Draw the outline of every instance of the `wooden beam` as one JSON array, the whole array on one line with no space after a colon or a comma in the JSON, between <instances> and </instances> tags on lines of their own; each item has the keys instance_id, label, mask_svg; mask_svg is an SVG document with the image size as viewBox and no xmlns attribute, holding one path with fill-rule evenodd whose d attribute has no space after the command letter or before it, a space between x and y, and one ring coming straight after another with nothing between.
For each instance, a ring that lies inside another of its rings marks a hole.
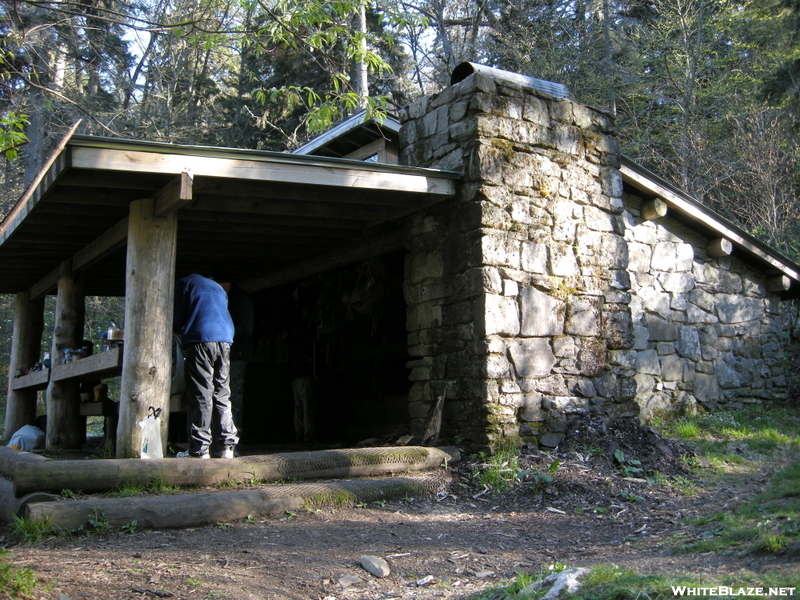
<instances>
[{"instance_id":1,"label":"wooden beam","mask_svg":"<svg viewBox=\"0 0 800 600\"><path fill-rule=\"evenodd\" d=\"M765 286L768 292L775 293L784 292L789 290L791 286L791 279L785 275L783 276L778 276L767 279Z\"/></svg>"},{"instance_id":2,"label":"wooden beam","mask_svg":"<svg viewBox=\"0 0 800 600\"><path fill-rule=\"evenodd\" d=\"M734 247L732 242L725 238L717 238L707 243L706 248L708 255L713 258L718 258L731 255L733 251Z\"/></svg>"},{"instance_id":3,"label":"wooden beam","mask_svg":"<svg viewBox=\"0 0 800 600\"><path fill-rule=\"evenodd\" d=\"M128 222L128 217L125 217L81 250L74 254L71 262L73 271L78 272L89 267L104 258L124 244L127 238ZM50 292L57 286L58 278L62 268L59 266L37 282L30 289L31 299L36 300L43 297Z\"/></svg>"},{"instance_id":4,"label":"wooden beam","mask_svg":"<svg viewBox=\"0 0 800 600\"><path fill-rule=\"evenodd\" d=\"M647 193L660 197L672 208L692 218L721 237L726 238L750 254L787 275L795 281L800 281L800 272L792 265L786 263L760 246L755 241L739 231L709 214L696 203L685 198L630 167L624 164L620 168L620 172L625 180L635 187Z\"/></svg>"},{"instance_id":5,"label":"wooden beam","mask_svg":"<svg viewBox=\"0 0 800 600\"><path fill-rule=\"evenodd\" d=\"M154 195L155 201L155 217L161 217L165 216L174 210L177 210L191 202L193 198L192 177L188 173L184 172L172 180Z\"/></svg>"},{"instance_id":6,"label":"wooden beam","mask_svg":"<svg viewBox=\"0 0 800 600\"><path fill-rule=\"evenodd\" d=\"M192 219L195 212L206 213L223 213L227 216L247 215L269 217L277 216L308 218L352 220L387 220L392 213L393 207L384 205L345 203L335 201L330 197L326 200L311 201L308 197L301 201L286 199L258 198L246 196L238 198L224 198L204 194L199 198L197 194L191 208L191 215L185 215Z\"/></svg>"},{"instance_id":7,"label":"wooden beam","mask_svg":"<svg viewBox=\"0 0 800 600\"><path fill-rule=\"evenodd\" d=\"M259 159L188 155L107 148L83 147L77 146L72 148L72 166L78 168L148 173L198 174L267 182L282 182L357 189L386 190L452 196L455 192L455 180L451 177L420 169L371 169L343 163L339 164L305 161L291 155L285 158L272 156Z\"/></svg>"},{"instance_id":8,"label":"wooden beam","mask_svg":"<svg viewBox=\"0 0 800 600\"><path fill-rule=\"evenodd\" d=\"M77 272L89 267L101 260L125 244L128 233L128 216L118 222L81 250L74 254L72 261L73 270Z\"/></svg>"},{"instance_id":9,"label":"wooden beam","mask_svg":"<svg viewBox=\"0 0 800 600\"><path fill-rule=\"evenodd\" d=\"M310 203L345 205L352 205L357 208L365 207L386 206L396 207L408 204L410 195L402 190L382 189L380 194L375 194L372 190L342 187L328 187L298 183L270 181L268 186L260 181L195 176L194 191L196 198L219 197L237 203L239 198L256 205L261 201L273 202L282 201L303 205ZM434 195L441 199L442 195Z\"/></svg>"},{"instance_id":10,"label":"wooden beam","mask_svg":"<svg viewBox=\"0 0 800 600\"><path fill-rule=\"evenodd\" d=\"M278 286L287 283L300 280L321 273L393 251L403 249L405 245L406 236L404 230L400 229L390 233L374 236L327 254L303 261L297 262L275 271L240 282L239 286L245 291L249 293Z\"/></svg>"},{"instance_id":11,"label":"wooden beam","mask_svg":"<svg viewBox=\"0 0 800 600\"><path fill-rule=\"evenodd\" d=\"M648 202L645 202L642 206L641 212L643 220L648 221L657 219L666 216L668 209L667 203L660 198L656 198Z\"/></svg>"}]
</instances>

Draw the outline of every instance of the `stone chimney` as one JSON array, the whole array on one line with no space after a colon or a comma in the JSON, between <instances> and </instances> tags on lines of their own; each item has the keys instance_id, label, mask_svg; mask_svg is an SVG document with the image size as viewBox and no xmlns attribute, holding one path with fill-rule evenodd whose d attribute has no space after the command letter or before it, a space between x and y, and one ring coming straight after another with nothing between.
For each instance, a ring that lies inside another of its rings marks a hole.
<instances>
[{"instance_id":1,"label":"stone chimney","mask_svg":"<svg viewBox=\"0 0 800 600\"><path fill-rule=\"evenodd\" d=\"M624 239L622 189L616 131L612 116L503 76L503 71L476 72L437 94L420 98L401 113L401 162L410 165L460 171L464 175L457 198L416 215L410 225L405 280L412 388L410 402L414 431L419 436L438 397L445 395L442 436L460 436L475 445L494 449L526 441L554 448L561 440L571 417L596 413L611 418L637 416L635 365L630 364L634 339L631 317L627 246Z\"/></svg>"}]
</instances>

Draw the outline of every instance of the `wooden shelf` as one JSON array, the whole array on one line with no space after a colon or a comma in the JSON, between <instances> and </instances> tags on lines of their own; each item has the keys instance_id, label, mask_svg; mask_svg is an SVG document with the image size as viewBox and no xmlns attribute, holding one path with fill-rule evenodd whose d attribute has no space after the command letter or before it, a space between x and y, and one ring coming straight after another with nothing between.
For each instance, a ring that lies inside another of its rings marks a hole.
<instances>
[{"instance_id":1,"label":"wooden shelf","mask_svg":"<svg viewBox=\"0 0 800 600\"><path fill-rule=\"evenodd\" d=\"M35 390L39 390L46 389L49 381L50 369L44 369L40 371L35 371L23 376L13 378L11 381L11 389L14 390L28 389Z\"/></svg>"},{"instance_id":2,"label":"wooden shelf","mask_svg":"<svg viewBox=\"0 0 800 600\"><path fill-rule=\"evenodd\" d=\"M99 353L64 364L53 366L51 370L51 381L57 381L67 380L90 381L120 375L122 364L122 351L119 347L108 351Z\"/></svg>"}]
</instances>

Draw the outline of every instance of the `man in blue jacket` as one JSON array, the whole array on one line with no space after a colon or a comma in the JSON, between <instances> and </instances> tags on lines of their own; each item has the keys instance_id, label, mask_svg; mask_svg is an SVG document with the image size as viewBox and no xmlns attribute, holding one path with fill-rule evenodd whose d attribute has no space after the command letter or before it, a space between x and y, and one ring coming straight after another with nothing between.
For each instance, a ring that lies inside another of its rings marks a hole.
<instances>
[{"instance_id":1,"label":"man in blue jacket","mask_svg":"<svg viewBox=\"0 0 800 600\"><path fill-rule=\"evenodd\" d=\"M234 458L234 447L238 442L238 432L232 418L230 398L230 347L233 341L234 327L228 308L227 288L231 282L217 282L197 274L193 274L178 280L175 291L174 322L175 330L181 334L185 360L185 376L191 426L189 450L178 453L178 457L210 458L210 448L212 444L212 423L215 411L221 431L215 432L222 458Z\"/></svg>"}]
</instances>

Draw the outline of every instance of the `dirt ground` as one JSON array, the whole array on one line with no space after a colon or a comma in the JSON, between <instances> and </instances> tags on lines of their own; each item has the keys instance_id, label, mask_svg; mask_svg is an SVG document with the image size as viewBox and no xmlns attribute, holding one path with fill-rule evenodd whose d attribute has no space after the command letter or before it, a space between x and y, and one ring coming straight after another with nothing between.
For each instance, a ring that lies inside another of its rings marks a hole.
<instances>
[{"instance_id":1,"label":"dirt ground","mask_svg":"<svg viewBox=\"0 0 800 600\"><path fill-rule=\"evenodd\" d=\"M649 484L637 476L636 468L691 480L694 476L685 463L703 463L685 447L660 438L654 431L633 426L616 429L602 423L588 423L575 430L554 452L524 451L518 468L532 471L526 480L504 493L496 493L475 482L475 462L466 460L449 468L447 487L435 496L407 498L355 507L263 516L235 522L181 530L141 530L100 535L58 537L36 546L11 546L15 565L30 568L49 588L36 597L45 600L123 600L149 598L251 600L315 600L464 599L485 589L511 582L521 572L538 572L557 562L570 566L616 565L645 572L690 573L713 586L723 576L772 570L788 574L800 571L798 556L765 556L744 552L724 555L674 554L675 538L694 539L704 535L703 529L687 525L684 518L731 509L763 488L770 474L766 471L718 489L680 493L673 487ZM358 561L364 554L385 558L392 572L381 579L368 573ZM622 474L615 450L620 450L632 469ZM536 475L556 466L549 483Z\"/></svg>"}]
</instances>

